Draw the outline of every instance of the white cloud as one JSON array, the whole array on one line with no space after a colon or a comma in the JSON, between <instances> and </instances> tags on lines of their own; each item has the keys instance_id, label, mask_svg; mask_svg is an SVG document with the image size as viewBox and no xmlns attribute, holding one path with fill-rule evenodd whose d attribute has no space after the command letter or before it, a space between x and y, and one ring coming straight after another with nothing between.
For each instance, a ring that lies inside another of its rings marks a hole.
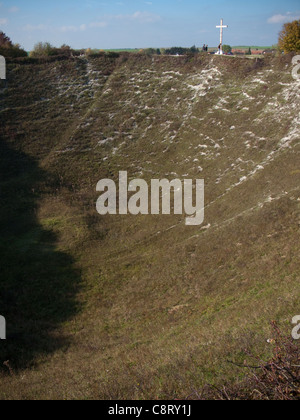
<instances>
[{"instance_id":1,"label":"white cloud","mask_svg":"<svg viewBox=\"0 0 300 420\"><path fill-rule=\"evenodd\" d=\"M2 25L6 25L8 23L8 19L4 18L0 18L0 24Z\"/></svg>"},{"instance_id":2,"label":"white cloud","mask_svg":"<svg viewBox=\"0 0 300 420\"><path fill-rule=\"evenodd\" d=\"M280 14L274 15L268 19L268 23L271 24L279 24L284 23L291 22L295 20L299 20L300 18L300 12L296 12L292 13L293 12L288 12L285 14Z\"/></svg>"},{"instance_id":3,"label":"white cloud","mask_svg":"<svg viewBox=\"0 0 300 420\"><path fill-rule=\"evenodd\" d=\"M142 12L138 11L131 15L122 15L114 16L118 19L130 21L134 21L142 23L152 23L157 22L161 20L161 17L158 15L148 12Z\"/></svg>"},{"instance_id":4,"label":"white cloud","mask_svg":"<svg viewBox=\"0 0 300 420\"><path fill-rule=\"evenodd\" d=\"M86 30L87 29L87 25L85 24L83 24L79 26L68 25L70 26L64 25L66 26L62 26L58 29L62 32L75 32L82 31L82 32Z\"/></svg>"},{"instance_id":5,"label":"white cloud","mask_svg":"<svg viewBox=\"0 0 300 420\"><path fill-rule=\"evenodd\" d=\"M105 21L101 22L93 22L88 25L92 28L104 28L108 26L107 22L103 22Z\"/></svg>"},{"instance_id":6,"label":"white cloud","mask_svg":"<svg viewBox=\"0 0 300 420\"><path fill-rule=\"evenodd\" d=\"M82 24L77 26L73 25L65 25L58 27L47 26L43 24L34 25L28 24L27 25L23 27L23 30L30 32L47 30L48 31L59 31L64 33L71 32L83 32L87 30L89 28L103 28L109 25L105 22L91 22L93 23L86 24ZM0 22L1 24L1 20L0 18Z\"/></svg>"},{"instance_id":7,"label":"white cloud","mask_svg":"<svg viewBox=\"0 0 300 420\"><path fill-rule=\"evenodd\" d=\"M78 27L70 25L68 26L64 26L60 27L60 31L65 32L74 32L78 31Z\"/></svg>"},{"instance_id":8,"label":"white cloud","mask_svg":"<svg viewBox=\"0 0 300 420\"><path fill-rule=\"evenodd\" d=\"M34 25L28 24L22 28L26 31L33 32L31 31L42 30L40 31L45 30L46 30L49 28L45 25L43 24Z\"/></svg>"},{"instance_id":9,"label":"white cloud","mask_svg":"<svg viewBox=\"0 0 300 420\"><path fill-rule=\"evenodd\" d=\"M161 17L152 13L146 12L141 12L137 11L139 12L135 12L132 16L133 19L142 22L156 22L161 20Z\"/></svg>"},{"instance_id":10,"label":"white cloud","mask_svg":"<svg viewBox=\"0 0 300 420\"><path fill-rule=\"evenodd\" d=\"M15 13L19 11L20 9L16 6L14 6L12 7L8 10L10 13Z\"/></svg>"}]
</instances>

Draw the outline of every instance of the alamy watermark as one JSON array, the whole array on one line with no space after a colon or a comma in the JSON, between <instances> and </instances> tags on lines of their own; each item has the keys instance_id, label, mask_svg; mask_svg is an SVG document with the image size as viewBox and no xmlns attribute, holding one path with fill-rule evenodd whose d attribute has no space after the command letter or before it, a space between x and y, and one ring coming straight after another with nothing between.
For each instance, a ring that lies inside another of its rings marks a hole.
<instances>
[{"instance_id":1,"label":"alamy watermark","mask_svg":"<svg viewBox=\"0 0 300 420\"><path fill-rule=\"evenodd\" d=\"M292 71L292 75L294 79L300 82L300 55L298 55L294 57L293 56L292 63L294 67Z\"/></svg>"},{"instance_id":2,"label":"alamy watermark","mask_svg":"<svg viewBox=\"0 0 300 420\"><path fill-rule=\"evenodd\" d=\"M0 56L0 80L6 80L6 61L4 57L2 56Z\"/></svg>"},{"instance_id":3,"label":"alamy watermark","mask_svg":"<svg viewBox=\"0 0 300 420\"><path fill-rule=\"evenodd\" d=\"M196 180L194 184L192 179L186 179L182 181L178 178L171 181L164 179L160 180L156 179L152 179L150 188L145 180L139 179L135 179L128 183L128 175L127 171L119 171L119 187L118 191L119 201L117 198L117 187L115 181L108 179L104 179L98 182L96 190L102 193L98 199L96 206L97 210L100 215L118 215L116 214L125 215L129 214L134 215L150 215L148 214L157 215L162 214L167 215L171 215L171 192L174 193L174 207L173 214L182 216L183 212L188 216L185 221L188 226L200 226L204 221L204 180Z\"/></svg>"},{"instance_id":4,"label":"alamy watermark","mask_svg":"<svg viewBox=\"0 0 300 420\"><path fill-rule=\"evenodd\" d=\"M292 324L295 325L297 325L293 328L292 333L292 338L295 340L299 340L300 338L300 315L296 316L292 319Z\"/></svg>"},{"instance_id":5,"label":"alamy watermark","mask_svg":"<svg viewBox=\"0 0 300 420\"><path fill-rule=\"evenodd\" d=\"M0 316L0 340L6 340L6 321L4 317L2 316Z\"/></svg>"}]
</instances>

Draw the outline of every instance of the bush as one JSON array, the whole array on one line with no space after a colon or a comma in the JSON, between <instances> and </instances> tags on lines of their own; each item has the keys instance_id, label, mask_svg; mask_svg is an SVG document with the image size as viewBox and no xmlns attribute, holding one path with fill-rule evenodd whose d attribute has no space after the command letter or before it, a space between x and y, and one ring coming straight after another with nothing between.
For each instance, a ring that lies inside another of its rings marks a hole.
<instances>
[{"instance_id":1,"label":"bush","mask_svg":"<svg viewBox=\"0 0 300 420\"><path fill-rule=\"evenodd\" d=\"M199 51L195 45L190 48L190 53L195 54L197 54Z\"/></svg>"},{"instance_id":2,"label":"bush","mask_svg":"<svg viewBox=\"0 0 300 420\"><path fill-rule=\"evenodd\" d=\"M22 49L17 46L14 46L10 47L0 47L0 55L4 56L6 58L14 58L23 57L27 57L28 55L26 51Z\"/></svg>"},{"instance_id":3,"label":"bush","mask_svg":"<svg viewBox=\"0 0 300 420\"><path fill-rule=\"evenodd\" d=\"M5 58L9 58L26 57L28 53L24 50L17 44L14 45L8 36L1 31L0 32L0 55L4 56Z\"/></svg>"},{"instance_id":4,"label":"bush","mask_svg":"<svg viewBox=\"0 0 300 420\"><path fill-rule=\"evenodd\" d=\"M105 57L105 52L100 51L95 53L92 52L88 54L89 59L90 58L94 58Z\"/></svg>"},{"instance_id":5,"label":"bush","mask_svg":"<svg viewBox=\"0 0 300 420\"><path fill-rule=\"evenodd\" d=\"M246 379L241 383L237 385L222 385L218 387L214 386L208 385L199 393L194 396L198 399L227 400L279 400L283 401L294 400L300 400L300 368L299 364L300 354L300 348L296 341L290 337L284 337L280 330L275 322L272 322L273 337L269 342L273 347L273 358L267 362L258 357L254 356L246 350L246 353L252 361L241 365L232 362L228 362L241 368L248 369L250 372Z\"/></svg>"},{"instance_id":6,"label":"bush","mask_svg":"<svg viewBox=\"0 0 300 420\"><path fill-rule=\"evenodd\" d=\"M143 54L150 55L155 55L157 51L153 48L148 48L144 50L143 49Z\"/></svg>"},{"instance_id":7,"label":"bush","mask_svg":"<svg viewBox=\"0 0 300 420\"><path fill-rule=\"evenodd\" d=\"M51 57L58 56L68 57L80 55L81 51L78 51L72 50L70 46L64 44L59 48L53 47L50 43L46 42L44 43L42 42L38 42L34 47L33 51L30 52L30 57L33 58Z\"/></svg>"},{"instance_id":8,"label":"bush","mask_svg":"<svg viewBox=\"0 0 300 420\"><path fill-rule=\"evenodd\" d=\"M291 22L284 25L282 30L279 35L279 40L278 44L280 49L284 51L285 53L292 52L299 52L300 50L300 20Z\"/></svg>"},{"instance_id":9,"label":"bush","mask_svg":"<svg viewBox=\"0 0 300 420\"><path fill-rule=\"evenodd\" d=\"M185 55L188 51L188 49L187 48L177 47L173 47L169 49L167 49L165 50L165 54L168 55Z\"/></svg>"},{"instance_id":10,"label":"bush","mask_svg":"<svg viewBox=\"0 0 300 420\"><path fill-rule=\"evenodd\" d=\"M232 51L232 47L229 45L223 45L223 52L226 53L231 53Z\"/></svg>"},{"instance_id":11,"label":"bush","mask_svg":"<svg viewBox=\"0 0 300 420\"><path fill-rule=\"evenodd\" d=\"M13 47L12 41L10 39L4 32L0 31L0 47L9 47L7 48Z\"/></svg>"},{"instance_id":12,"label":"bush","mask_svg":"<svg viewBox=\"0 0 300 420\"><path fill-rule=\"evenodd\" d=\"M167 55L182 55L191 54L195 54L199 53L199 48L198 50L196 46L192 46L191 48L175 47L169 48L171 49L166 49L164 53Z\"/></svg>"},{"instance_id":13,"label":"bush","mask_svg":"<svg viewBox=\"0 0 300 420\"><path fill-rule=\"evenodd\" d=\"M36 44L35 43L34 49L30 52L29 56L33 58L44 57L45 57L49 56L51 51L53 48L50 43L44 43L40 42Z\"/></svg>"},{"instance_id":14,"label":"bush","mask_svg":"<svg viewBox=\"0 0 300 420\"><path fill-rule=\"evenodd\" d=\"M105 56L109 58L119 58L120 56L120 54L116 52L110 51L106 53Z\"/></svg>"}]
</instances>

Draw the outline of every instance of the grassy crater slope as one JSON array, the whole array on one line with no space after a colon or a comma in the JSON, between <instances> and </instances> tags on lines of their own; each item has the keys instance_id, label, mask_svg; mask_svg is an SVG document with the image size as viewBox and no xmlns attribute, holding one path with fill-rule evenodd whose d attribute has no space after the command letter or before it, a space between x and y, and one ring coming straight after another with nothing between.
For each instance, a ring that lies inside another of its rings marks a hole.
<instances>
[{"instance_id":1,"label":"grassy crater slope","mask_svg":"<svg viewBox=\"0 0 300 420\"><path fill-rule=\"evenodd\" d=\"M252 60L228 57L151 57L132 55L118 58L105 57L44 62L18 61L8 63L8 80L0 89L0 193L1 197L0 220L0 313L7 318L8 340L0 342L0 365L6 362L1 371L0 398L104 399L175 398L186 397L207 382L215 384L242 379L243 372L226 361L244 362L246 347L266 358L271 350L268 342L270 320L277 320L290 331L292 318L299 313L300 241L299 147L300 109L299 84L292 77L291 57ZM199 227L185 227L184 216L99 216L96 211L96 183L103 178L118 179L119 170L127 170L130 178L142 178L149 182L153 178L205 178L205 223Z\"/></svg>"}]
</instances>

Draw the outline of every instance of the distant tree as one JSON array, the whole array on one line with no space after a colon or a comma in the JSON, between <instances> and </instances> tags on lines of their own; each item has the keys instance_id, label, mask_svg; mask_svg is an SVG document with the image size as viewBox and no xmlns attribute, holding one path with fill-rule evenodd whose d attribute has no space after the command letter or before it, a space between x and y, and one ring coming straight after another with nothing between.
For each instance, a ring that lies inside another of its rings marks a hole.
<instances>
[{"instance_id":1,"label":"distant tree","mask_svg":"<svg viewBox=\"0 0 300 420\"><path fill-rule=\"evenodd\" d=\"M84 54L85 50L75 50L71 49L71 47L65 44L64 44L59 48L57 48L53 46L48 42L40 42L36 44L35 43L34 49L29 53L30 57L35 58L51 57L56 56L65 56L63 57L79 56L80 54ZM92 53L92 50L89 51Z\"/></svg>"},{"instance_id":2,"label":"distant tree","mask_svg":"<svg viewBox=\"0 0 300 420\"><path fill-rule=\"evenodd\" d=\"M190 48L190 52L194 54L198 53L199 51L195 45Z\"/></svg>"},{"instance_id":3,"label":"distant tree","mask_svg":"<svg viewBox=\"0 0 300 420\"><path fill-rule=\"evenodd\" d=\"M72 51L70 46L65 44L63 44L60 48L61 51L67 54L71 54L71 50Z\"/></svg>"},{"instance_id":4,"label":"distant tree","mask_svg":"<svg viewBox=\"0 0 300 420\"><path fill-rule=\"evenodd\" d=\"M109 51L105 53L106 57L113 59L119 58L120 57L120 53L115 51Z\"/></svg>"},{"instance_id":5,"label":"distant tree","mask_svg":"<svg viewBox=\"0 0 300 420\"><path fill-rule=\"evenodd\" d=\"M232 47L229 45L223 45L223 52L226 53L231 53L232 51Z\"/></svg>"},{"instance_id":6,"label":"distant tree","mask_svg":"<svg viewBox=\"0 0 300 420\"><path fill-rule=\"evenodd\" d=\"M86 48L85 54L88 56L92 54L92 50L93 49L89 48L87 50Z\"/></svg>"},{"instance_id":7,"label":"distant tree","mask_svg":"<svg viewBox=\"0 0 300 420\"><path fill-rule=\"evenodd\" d=\"M10 39L6 34L1 31L0 32L0 55L2 55L5 57L13 57L11 58L23 57L27 56L27 52L21 48L19 44L14 45Z\"/></svg>"},{"instance_id":8,"label":"distant tree","mask_svg":"<svg viewBox=\"0 0 300 420\"><path fill-rule=\"evenodd\" d=\"M62 55L68 57L73 56L71 55L76 55L76 53L75 51L71 49L71 47L65 44L64 44L59 48L52 48L50 52L50 55Z\"/></svg>"},{"instance_id":9,"label":"distant tree","mask_svg":"<svg viewBox=\"0 0 300 420\"><path fill-rule=\"evenodd\" d=\"M300 51L300 20L296 20L292 22L284 24L283 28L279 35L279 40L278 44L280 49L284 51L286 53L291 52L295 52Z\"/></svg>"},{"instance_id":10,"label":"distant tree","mask_svg":"<svg viewBox=\"0 0 300 420\"><path fill-rule=\"evenodd\" d=\"M191 49L179 47L173 47L169 49L166 49L165 54L168 55L184 55L191 51L189 50Z\"/></svg>"},{"instance_id":11,"label":"distant tree","mask_svg":"<svg viewBox=\"0 0 300 420\"><path fill-rule=\"evenodd\" d=\"M158 47L157 49L153 48L146 48L148 49L144 49L139 52L146 55L161 55L161 51Z\"/></svg>"},{"instance_id":12,"label":"distant tree","mask_svg":"<svg viewBox=\"0 0 300 420\"><path fill-rule=\"evenodd\" d=\"M147 55L153 55L157 53L157 51L153 48L148 48L144 50L143 49L143 53Z\"/></svg>"},{"instance_id":13,"label":"distant tree","mask_svg":"<svg viewBox=\"0 0 300 420\"><path fill-rule=\"evenodd\" d=\"M27 57L28 55L26 51L13 45L13 46L9 48L5 47L0 47L0 55L1 55L7 58L12 58Z\"/></svg>"},{"instance_id":14,"label":"distant tree","mask_svg":"<svg viewBox=\"0 0 300 420\"><path fill-rule=\"evenodd\" d=\"M54 49L54 48L50 43L46 42L40 42L36 44L35 44L34 48L30 53L30 57L46 57L52 55L53 55Z\"/></svg>"},{"instance_id":15,"label":"distant tree","mask_svg":"<svg viewBox=\"0 0 300 420\"><path fill-rule=\"evenodd\" d=\"M13 47L12 41L10 39L4 32L0 31L0 47L9 47L7 48Z\"/></svg>"},{"instance_id":16,"label":"distant tree","mask_svg":"<svg viewBox=\"0 0 300 420\"><path fill-rule=\"evenodd\" d=\"M72 48L68 45L64 44L59 48L69 50Z\"/></svg>"},{"instance_id":17,"label":"distant tree","mask_svg":"<svg viewBox=\"0 0 300 420\"><path fill-rule=\"evenodd\" d=\"M252 55L252 51L250 47L249 48L248 52L246 52L246 55Z\"/></svg>"}]
</instances>

